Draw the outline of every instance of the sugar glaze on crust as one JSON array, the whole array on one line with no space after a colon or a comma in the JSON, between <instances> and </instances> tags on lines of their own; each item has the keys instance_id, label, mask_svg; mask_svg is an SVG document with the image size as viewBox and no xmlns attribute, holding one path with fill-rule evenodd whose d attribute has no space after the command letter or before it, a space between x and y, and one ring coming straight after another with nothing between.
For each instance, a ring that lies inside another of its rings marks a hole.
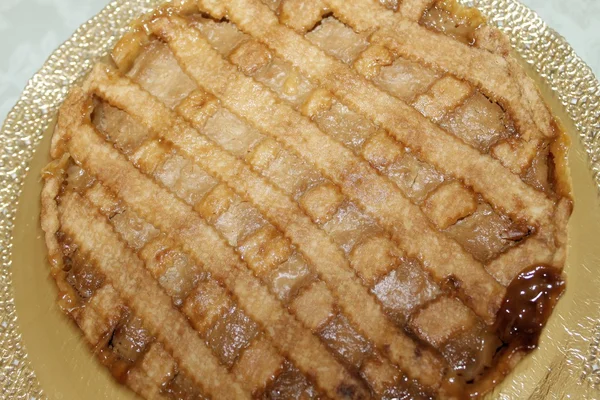
<instances>
[{"instance_id":1,"label":"sugar glaze on crust","mask_svg":"<svg viewBox=\"0 0 600 400\"><path fill-rule=\"evenodd\" d=\"M62 308L74 319L99 358L120 381L145 398L459 398L482 395L498 383L535 344L540 331L504 315L530 300L515 298L515 286L530 294L542 281L558 290L541 293L540 329L564 287L560 273L566 258L566 224L572 208L564 159L567 145L535 86L511 56L504 38L473 13L449 2L300 0L274 1L242 0L181 1L149 16L119 42L113 53L114 65L98 64L81 88L74 89L60 111L51 149L54 161L44 171L42 223Z\"/></svg>"}]
</instances>

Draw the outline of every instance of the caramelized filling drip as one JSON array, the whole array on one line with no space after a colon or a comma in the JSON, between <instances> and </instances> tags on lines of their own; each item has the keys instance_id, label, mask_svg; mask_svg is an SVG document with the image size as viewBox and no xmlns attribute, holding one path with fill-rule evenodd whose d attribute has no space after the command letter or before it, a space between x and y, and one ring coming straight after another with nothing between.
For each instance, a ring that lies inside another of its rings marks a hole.
<instances>
[{"instance_id":1,"label":"caramelized filling drip","mask_svg":"<svg viewBox=\"0 0 600 400\"><path fill-rule=\"evenodd\" d=\"M445 386L448 392L463 397L477 398L490 390L506 377L514 365L513 356L520 353L533 351L537 347L541 333L558 301L564 292L566 284L559 269L545 265L535 265L522 271L509 285L502 305L498 313L494 329L496 334L503 344L497 348L494 358L495 367L487 370L485 374L471 385L464 386L457 384L459 380L451 378L449 384Z\"/></svg>"},{"instance_id":2,"label":"caramelized filling drip","mask_svg":"<svg viewBox=\"0 0 600 400\"><path fill-rule=\"evenodd\" d=\"M508 287L505 298L497 316L496 325L499 337L514 350L532 350L537 346L541 332L552 312L558 300L565 290L565 282L560 271L555 268L544 265L538 265L525 270L514 279Z\"/></svg>"}]
</instances>

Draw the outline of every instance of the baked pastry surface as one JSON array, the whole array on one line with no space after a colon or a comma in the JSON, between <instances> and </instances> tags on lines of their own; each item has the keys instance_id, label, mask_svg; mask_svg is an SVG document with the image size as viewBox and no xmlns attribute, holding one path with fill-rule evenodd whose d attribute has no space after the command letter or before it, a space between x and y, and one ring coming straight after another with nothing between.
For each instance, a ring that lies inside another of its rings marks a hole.
<instances>
[{"instance_id":1,"label":"baked pastry surface","mask_svg":"<svg viewBox=\"0 0 600 400\"><path fill-rule=\"evenodd\" d=\"M458 398L489 392L532 347L564 286L560 273L566 258L566 226L572 208L565 163L566 141L535 85L511 56L506 39L473 12L444 1L300 0L203 0L175 2L145 18L114 47L111 64L97 64L81 88L74 89L60 111L51 149L53 160L44 173L42 224L63 309L73 318L98 356L118 380L145 398Z\"/></svg>"}]
</instances>

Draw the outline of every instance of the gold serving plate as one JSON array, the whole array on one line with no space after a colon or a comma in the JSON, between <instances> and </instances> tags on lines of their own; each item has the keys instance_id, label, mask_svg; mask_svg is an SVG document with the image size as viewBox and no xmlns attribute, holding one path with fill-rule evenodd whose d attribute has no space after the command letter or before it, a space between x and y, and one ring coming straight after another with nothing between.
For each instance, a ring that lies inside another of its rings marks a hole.
<instances>
[{"instance_id":1,"label":"gold serving plate","mask_svg":"<svg viewBox=\"0 0 600 400\"><path fill-rule=\"evenodd\" d=\"M75 325L61 312L56 303L57 290L49 274L43 237L39 224L41 182L40 172L49 160L49 147L55 112L72 85L83 77L95 62L105 56L132 21L165 0L117 0L77 31L73 37L56 51L26 88L20 101L9 115L0 135L0 188L0 397L24 399L134 399L135 395L115 382L108 371L97 362ZM517 52L528 65L532 75L540 82L546 100L572 140L569 162L572 176L575 210L569 225L570 247L566 268L567 290L554 312L542 336L539 348L519 364L511 374L489 397L495 399L600 399L600 197L600 138L595 137L593 129L600 129L600 86L592 73L560 36L550 29L530 10L513 0L462 0L466 4L475 6L508 35Z\"/></svg>"}]
</instances>

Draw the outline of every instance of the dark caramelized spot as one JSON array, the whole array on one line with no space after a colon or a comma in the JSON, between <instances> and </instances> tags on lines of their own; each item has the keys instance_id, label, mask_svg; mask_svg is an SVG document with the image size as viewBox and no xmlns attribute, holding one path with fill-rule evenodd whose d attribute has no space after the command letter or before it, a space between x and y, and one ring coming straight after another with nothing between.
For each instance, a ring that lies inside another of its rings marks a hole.
<instances>
[{"instance_id":1,"label":"dark caramelized spot","mask_svg":"<svg viewBox=\"0 0 600 400\"><path fill-rule=\"evenodd\" d=\"M499 337L506 343L510 344L513 349L532 349L537 346L540 334L558 300L564 291L565 287L565 282L560 271L552 267L541 265L529 268L523 272L511 282L507 289L506 295L501 308L498 313L496 324Z\"/></svg>"},{"instance_id":2,"label":"dark caramelized spot","mask_svg":"<svg viewBox=\"0 0 600 400\"><path fill-rule=\"evenodd\" d=\"M56 235L57 240L60 244L63 255L63 270L65 274L65 280L75 291L80 298L79 300L83 303L93 296L96 290L102 286L104 282L104 276L96 270L96 268L88 261L86 257L79 252L77 244L73 243L69 237L61 231L58 231Z\"/></svg>"},{"instance_id":3,"label":"dark caramelized spot","mask_svg":"<svg viewBox=\"0 0 600 400\"><path fill-rule=\"evenodd\" d=\"M548 156L547 163L547 178L548 184L552 193L556 193L557 189L556 184L557 186L557 167L555 161L555 157L554 152L550 151Z\"/></svg>"},{"instance_id":4,"label":"dark caramelized spot","mask_svg":"<svg viewBox=\"0 0 600 400\"><path fill-rule=\"evenodd\" d=\"M61 245L61 249L64 257L70 257L76 252L78 248L77 244L72 243L72 242L68 236L63 232L59 230L56 234L56 238L60 245Z\"/></svg>"},{"instance_id":5,"label":"dark caramelized spot","mask_svg":"<svg viewBox=\"0 0 600 400\"><path fill-rule=\"evenodd\" d=\"M204 400L206 398L191 380L187 377L180 373L178 373L173 379L164 385L161 391L161 394L168 399L187 400Z\"/></svg>"},{"instance_id":6,"label":"dark caramelized spot","mask_svg":"<svg viewBox=\"0 0 600 400\"><path fill-rule=\"evenodd\" d=\"M305 399L307 400L319 398L318 394L314 387L306 378L303 374L290 364L286 362L283 372L279 374L262 396L262 400L283 400L292 399L296 400Z\"/></svg>"},{"instance_id":7,"label":"dark caramelized spot","mask_svg":"<svg viewBox=\"0 0 600 400\"><path fill-rule=\"evenodd\" d=\"M207 334L207 342L222 363L229 367L231 367L239 356L242 350L248 346L258 333L258 325L253 321L243 312L236 307L232 307L231 310L220 318Z\"/></svg>"},{"instance_id":8,"label":"dark caramelized spot","mask_svg":"<svg viewBox=\"0 0 600 400\"><path fill-rule=\"evenodd\" d=\"M125 383L131 369L135 367L137 361L142 359L143 355L149 343L154 340L142 326L142 321L137 317L128 316L129 311L126 311L124 318L114 330L109 334L105 340L101 340L95 352L96 352L102 364L108 368L115 379L120 383Z\"/></svg>"},{"instance_id":9,"label":"dark caramelized spot","mask_svg":"<svg viewBox=\"0 0 600 400\"><path fill-rule=\"evenodd\" d=\"M457 292L461 287L461 282L456 276L452 274L447 277L443 282L441 286L442 291L444 291L452 293Z\"/></svg>"},{"instance_id":10,"label":"dark caramelized spot","mask_svg":"<svg viewBox=\"0 0 600 400\"><path fill-rule=\"evenodd\" d=\"M337 389L337 393L343 398L354 399L357 391L356 387L351 385L345 384L341 384Z\"/></svg>"},{"instance_id":11,"label":"dark caramelized spot","mask_svg":"<svg viewBox=\"0 0 600 400\"><path fill-rule=\"evenodd\" d=\"M458 370L449 375L441 391L458 398L478 398L489 391L506 377L514 365L513 356L532 351L538 344L540 334L558 301L565 289L565 283L560 270L546 265L536 265L522 271L508 286L504 300L496 318L495 335L490 330L482 337L487 338L480 361L474 365L468 365L465 371ZM453 354L444 354L451 357L461 356L460 352ZM488 360L496 347L493 361ZM498 348L499 344L498 338L504 343Z\"/></svg>"},{"instance_id":12,"label":"dark caramelized spot","mask_svg":"<svg viewBox=\"0 0 600 400\"><path fill-rule=\"evenodd\" d=\"M418 358L422 357L422 353L423 354L421 349L418 345L417 347L415 347L414 353L417 358Z\"/></svg>"},{"instance_id":13,"label":"dark caramelized spot","mask_svg":"<svg viewBox=\"0 0 600 400\"><path fill-rule=\"evenodd\" d=\"M114 332L109 345L121 358L130 362L135 362L145 350L147 345L151 342L152 339L149 333L143 328L141 319L137 317L133 317L117 327Z\"/></svg>"},{"instance_id":14,"label":"dark caramelized spot","mask_svg":"<svg viewBox=\"0 0 600 400\"><path fill-rule=\"evenodd\" d=\"M93 266L89 263L79 261L75 261L69 257L65 257L65 266L69 266L69 270L65 280L77 291L82 300L86 300L92 297L96 290L102 286L104 281L104 276L98 273Z\"/></svg>"},{"instance_id":15,"label":"dark caramelized spot","mask_svg":"<svg viewBox=\"0 0 600 400\"><path fill-rule=\"evenodd\" d=\"M104 348L97 351L97 355L101 363L107 367L116 381L122 384L126 382L129 372L132 367L132 363L126 360L121 359L112 349L108 348Z\"/></svg>"},{"instance_id":16,"label":"dark caramelized spot","mask_svg":"<svg viewBox=\"0 0 600 400\"><path fill-rule=\"evenodd\" d=\"M518 243L518 238L526 236L529 230L526 226L521 227L522 223L512 221L508 216L497 213L488 203L482 201L474 213L460 220L454 225L444 230L468 252L477 260L483 263L487 263L499 255Z\"/></svg>"},{"instance_id":17,"label":"dark caramelized spot","mask_svg":"<svg viewBox=\"0 0 600 400\"><path fill-rule=\"evenodd\" d=\"M444 357L452 366L456 378L466 383L471 383L487 372L494 364L494 358L498 349L502 346L502 342L491 332L483 324L480 327L460 333L454 337L446 344L440 350Z\"/></svg>"},{"instance_id":18,"label":"dark caramelized spot","mask_svg":"<svg viewBox=\"0 0 600 400\"><path fill-rule=\"evenodd\" d=\"M353 328L347 318L340 314L332 319L321 331L319 334L324 343L345 362L357 368L359 368L366 357L370 356L372 352L372 347L370 343Z\"/></svg>"}]
</instances>

